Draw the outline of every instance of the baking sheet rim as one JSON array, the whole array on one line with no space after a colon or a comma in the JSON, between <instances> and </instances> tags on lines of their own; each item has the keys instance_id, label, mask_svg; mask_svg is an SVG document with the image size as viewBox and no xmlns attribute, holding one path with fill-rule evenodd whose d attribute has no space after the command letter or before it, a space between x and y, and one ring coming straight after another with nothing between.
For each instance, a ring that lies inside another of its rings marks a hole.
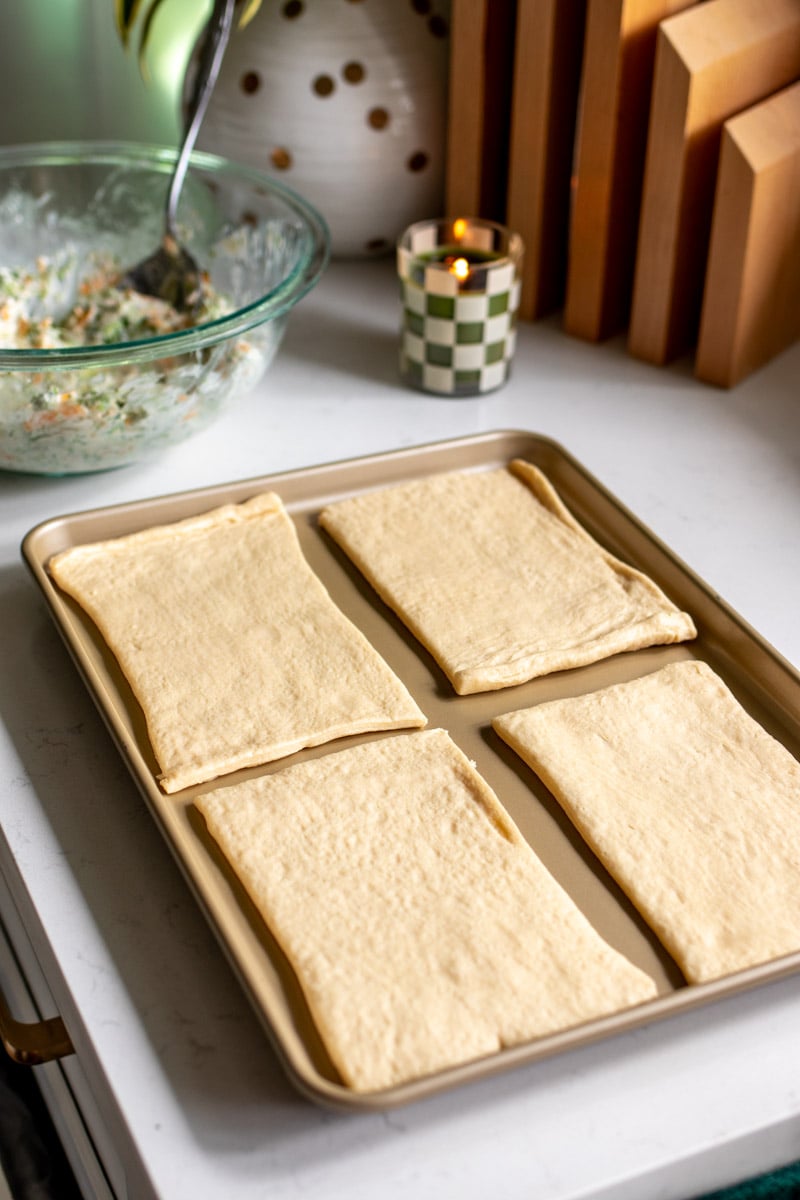
<instances>
[{"instance_id":1,"label":"baking sheet rim","mask_svg":"<svg viewBox=\"0 0 800 1200\"><path fill-rule=\"evenodd\" d=\"M179 516L156 519L169 520L266 489L278 491L289 482L300 485L335 479L343 474L388 464L420 463L420 474L433 472L429 458L486 451L467 464L456 462L435 470L487 465L506 443L520 443L501 457L525 457L524 444L535 445L558 456L631 525L752 642L800 689L800 674L557 441L527 430L497 430L350 458L327 463L59 515L38 523L22 538L22 556L43 593L52 617L89 691L192 892L261 1021L285 1069L297 1090L313 1101L340 1110L381 1111L593 1043L796 973L800 968L800 952L700 985L686 985L655 1000L443 1070L433 1075L375 1092L357 1092L318 1073L309 1073L294 1058L276 1030L274 1020L256 999L246 970L220 930L201 887L171 835L150 790L166 803L175 798L164 795L151 777L141 777L126 729L97 686L96 673L70 620L64 621L65 604L47 570L47 560L36 549L48 534L88 520L147 514L164 506L181 508Z\"/></svg>"}]
</instances>

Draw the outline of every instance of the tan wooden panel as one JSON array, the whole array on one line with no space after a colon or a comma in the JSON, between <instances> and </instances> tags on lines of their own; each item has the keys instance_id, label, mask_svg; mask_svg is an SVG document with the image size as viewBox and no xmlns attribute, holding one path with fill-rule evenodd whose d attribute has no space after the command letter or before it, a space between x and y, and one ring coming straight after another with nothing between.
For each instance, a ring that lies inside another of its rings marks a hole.
<instances>
[{"instance_id":1,"label":"tan wooden panel","mask_svg":"<svg viewBox=\"0 0 800 1200\"><path fill-rule=\"evenodd\" d=\"M451 15L448 115L445 190L445 203L448 216L476 216L502 221L505 217L513 59L515 0L452 0Z\"/></svg>"},{"instance_id":2,"label":"tan wooden panel","mask_svg":"<svg viewBox=\"0 0 800 1200\"><path fill-rule=\"evenodd\" d=\"M731 387L800 337L800 102L800 84L795 84L726 123L723 134L708 267L695 369L699 378L724 387Z\"/></svg>"},{"instance_id":3,"label":"tan wooden panel","mask_svg":"<svg viewBox=\"0 0 800 1200\"><path fill-rule=\"evenodd\" d=\"M722 126L725 120L797 79L800 74L800 0L710 0L663 22L659 29L629 338L630 353L660 365L691 349L697 336Z\"/></svg>"},{"instance_id":4,"label":"tan wooden panel","mask_svg":"<svg viewBox=\"0 0 800 1200\"><path fill-rule=\"evenodd\" d=\"M696 0L588 0L580 101L579 134L576 142L574 187L569 227L569 244L564 327L569 333L591 340L605 339L627 326L630 307L658 22L690 6Z\"/></svg>"},{"instance_id":5,"label":"tan wooden panel","mask_svg":"<svg viewBox=\"0 0 800 1200\"><path fill-rule=\"evenodd\" d=\"M535 319L559 308L563 303L566 277L567 235L573 152L586 6L586 0L518 0L508 184L507 223L521 235L525 245L520 312L522 318Z\"/></svg>"}]
</instances>

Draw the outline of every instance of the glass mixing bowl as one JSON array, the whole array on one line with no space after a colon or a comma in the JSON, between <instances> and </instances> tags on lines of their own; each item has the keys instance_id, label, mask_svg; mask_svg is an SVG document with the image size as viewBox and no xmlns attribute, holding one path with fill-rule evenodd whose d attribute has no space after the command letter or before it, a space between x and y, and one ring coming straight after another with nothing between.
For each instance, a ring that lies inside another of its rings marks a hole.
<instances>
[{"instance_id":1,"label":"glass mixing bowl","mask_svg":"<svg viewBox=\"0 0 800 1200\"><path fill-rule=\"evenodd\" d=\"M57 475L103 469L130 463L187 438L260 380L275 354L292 307L316 284L328 260L329 236L322 218L302 198L255 170L195 151L182 194L177 223L182 242L207 273L214 300L198 324L176 329L161 317L148 330L115 309L120 290L109 287L99 300L98 283L135 264L160 245L164 205L176 151L158 147L90 142L0 148L0 469ZM85 336L102 344L80 344Z\"/></svg>"}]
</instances>

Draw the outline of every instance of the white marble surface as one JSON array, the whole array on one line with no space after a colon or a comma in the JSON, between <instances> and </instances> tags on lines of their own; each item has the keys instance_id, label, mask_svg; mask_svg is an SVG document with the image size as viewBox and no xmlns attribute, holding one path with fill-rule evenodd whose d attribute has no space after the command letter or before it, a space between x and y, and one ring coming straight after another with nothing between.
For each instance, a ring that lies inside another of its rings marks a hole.
<instances>
[{"instance_id":1,"label":"white marble surface","mask_svg":"<svg viewBox=\"0 0 800 1200\"><path fill-rule=\"evenodd\" d=\"M154 462L106 474L59 480L0 474L0 624L3 634L0 680L0 814L6 871L25 911L58 1002L129 1175L130 1196L352 1200L403 1197L678 1200L800 1155L800 977L386 1115L342 1116L316 1109L294 1094L103 727L19 558L19 542L31 525L61 513L491 429L518 428L549 434L565 446L794 664L800 664L797 606L800 571L800 347L794 348L731 393L695 383L686 362L662 371L628 359L620 343L594 347L563 337L556 321L522 327L513 380L492 397L442 401L403 389L396 376L396 297L391 263L336 264L293 316L278 359L258 392L209 430Z\"/></svg>"}]
</instances>

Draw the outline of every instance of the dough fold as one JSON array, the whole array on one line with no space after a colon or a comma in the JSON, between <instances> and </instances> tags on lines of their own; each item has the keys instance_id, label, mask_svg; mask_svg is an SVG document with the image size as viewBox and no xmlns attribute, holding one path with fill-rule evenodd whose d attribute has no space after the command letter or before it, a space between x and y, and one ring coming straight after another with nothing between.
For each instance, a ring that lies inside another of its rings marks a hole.
<instances>
[{"instance_id":1,"label":"dough fold","mask_svg":"<svg viewBox=\"0 0 800 1200\"><path fill-rule=\"evenodd\" d=\"M509 467L484 472L439 474L396 487L363 493L327 506L319 520L380 595L440 664L458 694L482 692L517 684L552 672L585 665L623 651L693 638L697 632L690 616L678 609L649 577L605 551L572 516L542 472L530 464L516 459Z\"/></svg>"},{"instance_id":2,"label":"dough fold","mask_svg":"<svg viewBox=\"0 0 800 1200\"><path fill-rule=\"evenodd\" d=\"M266 492L240 504L222 506L195 517L102 542L76 546L53 557L48 566L57 584L84 608L104 636L143 710L163 789L168 793L349 734L424 725L427 721L406 688L364 636L336 606L302 554L293 523L277 494Z\"/></svg>"},{"instance_id":3,"label":"dough fold","mask_svg":"<svg viewBox=\"0 0 800 1200\"><path fill-rule=\"evenodd\" d=\"M294 967L321 1036L345 1083L360 1092L386 1088L654 998L654 981L605 942L540 862L478 772L443 729L380 738L194 798L235 872Z\"/></svg>"},{"instance_id":4,"label":"dough fold","mask_svg":"<svg viewBox=\"0 0 800 1200\"><path fill-rule=\"evenodd\" d=\"M667 665L652 674L579 697L552 701L497 717L492 724L500 735L536 772L678 964L690 984L704 982L800 950L800 763L750 716L709 665L695 660Z\"/></svg>"}]
</instances>

